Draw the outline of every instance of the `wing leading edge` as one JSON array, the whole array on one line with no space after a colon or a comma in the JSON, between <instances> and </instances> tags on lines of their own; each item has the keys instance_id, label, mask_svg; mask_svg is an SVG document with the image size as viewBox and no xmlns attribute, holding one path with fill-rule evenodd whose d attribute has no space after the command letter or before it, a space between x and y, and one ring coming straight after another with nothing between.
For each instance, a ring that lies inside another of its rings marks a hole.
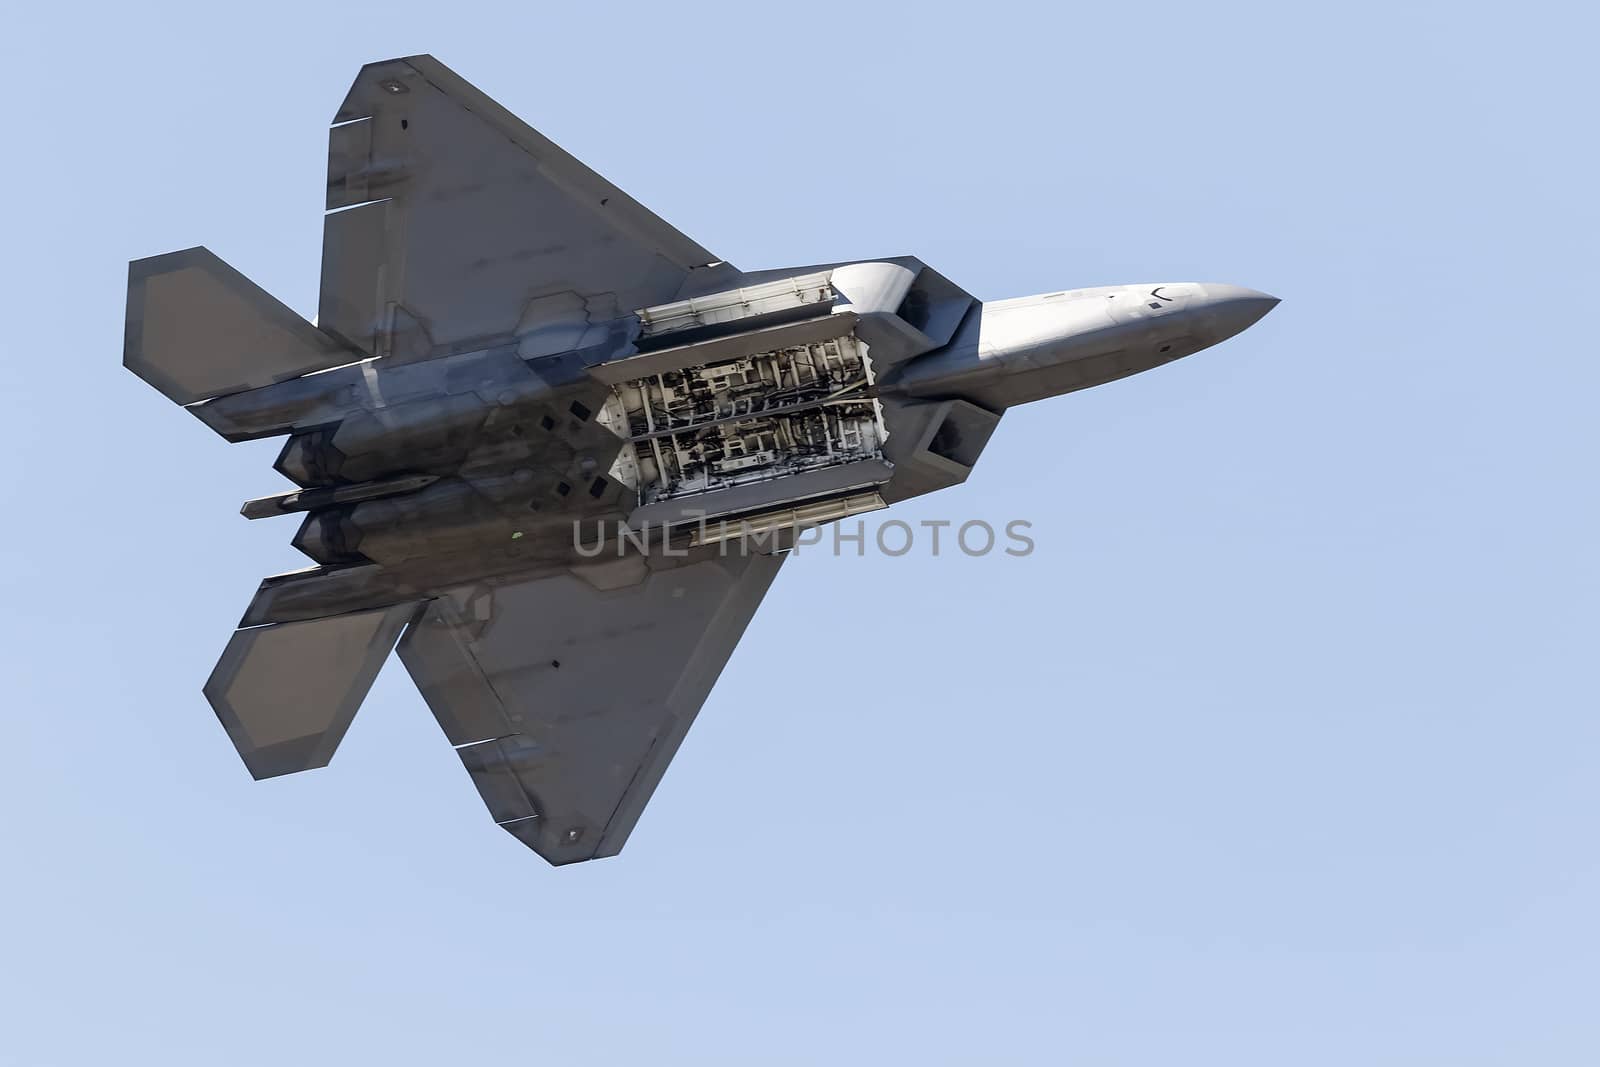
<instances>
[{"instance_id":1,"label":"wing leading edge","mask_svg":"<svg viewBox=\"0 0 1600 1067\"><path fill-rule=\"evenodd\" d=\"M782 563L779 554L701 558L670 569L650 570L639 584L602 591L571 573L510 584L471 587L432 602L399 642L399 655L459 755L496 822L554 865L618 853Z\"/></svg>"}]
</instances>

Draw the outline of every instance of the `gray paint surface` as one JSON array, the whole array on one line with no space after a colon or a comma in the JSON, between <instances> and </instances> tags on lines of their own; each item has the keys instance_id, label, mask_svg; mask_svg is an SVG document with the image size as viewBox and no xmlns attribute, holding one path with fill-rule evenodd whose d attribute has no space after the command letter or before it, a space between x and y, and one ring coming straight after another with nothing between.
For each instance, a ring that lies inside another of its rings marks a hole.
<instances>
[{"instance_id":1,"label":"gray paint surface","mask_svg":"<svg viewBox=\"0 0 1600 1067\"><path fill-rule=\"evenodd\" d=\"M308 323L206 249L195 248L130 263L124 363L174 402L186 405L219 395L240 393L349 362L358 355Z\"/></svg>"},{"instance_id":2,"label":"gray paint surface","mask_svg":"<svg viewBox=\"0 0 1600 1067\"><path fill-rule=\"evenodd\" d=\"M689 271L718 258L665 223L433 59L423 56L367 65L357 77L330 130L328 194L319 323L369 353L424 359L442 347L566 328L580 339L586 329L631 310L672 299ZM396 304L408 317L400 330L386 320Z\"/></svg>"},{"instance_id":3,"label":"gray paint surface","mask_svg":"<svg viewBox=\"0 0 1600 1067\"><path fill-rule=\"evenodd\" d=\"M1257 321L1277 300L1238 286L1186 283L1113 286L983 303L913 256L742 273L722 262L425 55L363 67L331 130L320 315L313 327L202 248L131 264L125 364L230 441L286 436L277 466L301 491L245 505L246 516L305 515L293 542L316 566L264 580L205 691L257 778L325 765L404 623L401 656L498 823L555 864L618 852L775 574L792 535L783 516L853 513L962 483L1008 407L1147 371L1222 341ZM666 525L662 541L644 557L592 564L575 548L574 524ZM694 514L707 512L780 530L753 546L695 548Z\"/></svg>"},{"instance_id":4,"label":"gray paint surface","mask_svg":"<svg viewBox=\"0 0 1600 1067\"><path fill-rule=\"evenodd\" d=\"M455 747L496 821L554 864L616 854L783 561L781 555L731 555L703 552L684 566L652 571L638 584L602 591L572 574L467 587L433 601L400 644L399 655Z\"/></svg>"},{"instance_id":5,"label":"gray paint surface","mask_svg":"<svg viewBox=\"0 0 1600 1067\"><path fill-rule=\"evenodd\" d=\"M233 635L205 687L205 694L253 776L259 779L325 766L331 759L401 631L416 610L408 604L384 609L243 629Z\"/></svg>"}]
</instances>

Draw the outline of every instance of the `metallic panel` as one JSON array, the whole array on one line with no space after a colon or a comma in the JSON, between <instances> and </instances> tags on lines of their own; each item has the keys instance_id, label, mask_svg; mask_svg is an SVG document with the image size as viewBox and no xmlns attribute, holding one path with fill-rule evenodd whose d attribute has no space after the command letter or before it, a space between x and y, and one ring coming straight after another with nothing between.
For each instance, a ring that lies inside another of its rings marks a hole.
<instances>
[{"instance_id":1,"label":"metallic panel","mask_svg":"<svg viewBox=\"0 0 1600 1067\"><path fill-rule=\"evenodd\" d=\"M571 292L583 300L605 294L610 305L633 310L676 298L689 271L717 259L432 58L417 56L363 67L345 100L330 140L328 205L340 209L326 216L320 322L369 352L383 354L391 305L425 328L431 343L443 350L506 340L539 327L525 312L547 295ZM386 198L386 207L349 206Z\"/></svg>"},{"instance_id":2,"label":"metallic panel","mask_svg":"<svg viewBox=\"0 0 1600 1067\"><path fill-rule=\"evenodd\" d=\"M464 589L459 595L434 601L399 643L399 654L452 742L495 819L554 865L618 853L781 564L782 556L701 553L681 566L653 570L638 584L603 591L571 574Z\"/></svg>"},{"instance_id":3,"label":"metallic panel","mask_svg":"<svg viewBox=\"0 0 1600 1067\"><path fill-rule=\"evenodd\" d=\"M871 488L889 481L894 474L892 466L880 459L866 459L835 466L661 501L636 507L628 514L628 525L634 529L670 526L765 510L783 504Z\"/></svg>"},{"instance_id":4,"label":"metallic panel","mask_svg":"<svg viewBox=\"0 0 1600 1067\"><path fill-rule=\"evenodd\" d=\"M597 380L612 385L642 377L746 357L753 354L806 345L839 338L851 333L857 322L857 316L851 311L837 311L832 314L799 322L764 328L691 344L659 349L646 353L608 361L589 368L588 373Z\"/></svg>"},{"instance_id":5,"label":"metallic panel","mask_svg":"<svg viewBox=\"0 0 1600 1067\"><path fill-rule=\"evenodd\" d=\"M358 357L333 338L319 330L205 248L197 247L130 262L125 331L124 365L175 402L183 405L259 387L347 363Z\"/></svg>"},{"instance_id":6,"label":"metallic panel","mask_svg":"<svg viewBox=\"0 0 1600 1067\"><path fill-rule=\"evenodd\" d=\"M236 630L203 690L253 777L262 779L327 765L405 623L415 614L415 605L405 604L378 610Z\"/></svg>"},{"instance_id":7,"label":"metallic panel","mask_svg":"<svg viewBox=\"0 0 1600 1067\"><path fill-rule=\"evenodd\" d=\"M393 201L383 200L332 213L325 217L318 325L366 354L384 354L380 349L380 334L386 324L388 303L394 299L403 265L391 236Z\"/></svg>"},{"instance_id":8,"label":"metallic panel","mask_svg":"<svg viewBox=\"0 0 1600 1067\"><path fill-rule=\"evenodd\" d=\"M369 176L371 169L372 139L372 124L370 120L363 120L332 127L329 132L329 154L326 208L331 211L382 198L369 195Z\"/></svg>"}]
</instances>

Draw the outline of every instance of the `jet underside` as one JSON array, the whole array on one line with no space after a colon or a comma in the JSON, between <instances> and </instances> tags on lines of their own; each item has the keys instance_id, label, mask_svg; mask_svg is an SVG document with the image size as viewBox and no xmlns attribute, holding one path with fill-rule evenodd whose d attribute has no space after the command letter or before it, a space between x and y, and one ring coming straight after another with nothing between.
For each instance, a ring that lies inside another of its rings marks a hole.
<instances>
[{"instance_id":1,"label":"jet underside","mask_svg":"<svg viewBox=\"0 0 1600 1067\"><path fill-rule=\"evenodd\" d=\"M229 441L285 437L276 468L296 489L245 503L246 517L300 516L294 543L315 566L263 580L205 691L253 775L263 778L326 765L389 650L397 649L498 823L555 864L618 852L799 530L964 482L1008 406L1109 381L1195 352L1252 323L1276 301L1254 291L1189 283L1082 290L986 305L913 257L745 273L718 259L425 55L364 67L332 126L320 310L313 326L201 247L131 264L125 364Z\"/></svg>"}]
</instances>

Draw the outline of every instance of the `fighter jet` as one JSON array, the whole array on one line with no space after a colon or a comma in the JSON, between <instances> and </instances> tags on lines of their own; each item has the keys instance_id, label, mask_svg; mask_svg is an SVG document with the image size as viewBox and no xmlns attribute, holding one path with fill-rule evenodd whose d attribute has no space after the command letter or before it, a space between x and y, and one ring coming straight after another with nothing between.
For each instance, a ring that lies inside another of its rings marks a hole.
<instances>
[{"instance_id":1,"label":"fighter jet","mask_svg":"<svg viewBox=\"0 0 1600 1067\"><path fill-rule=\"evenodd\" d=\"M965 482L1007 408L1120 379L1214 346L1260 320L1277 299L1241 286L1188 282L1106 286L984 303L913 256L743 272L684 235L428 55L364 66L331 124L319 313L308 322L201 246L130 263L124 365L230 442L285 436L275 468L298 488L244 504L245 517L303 516L293 542L315 565L263 580L203 690L251 774L259 780L327 765L390 650L397 651L497 823L554 865L618 854L799 532ZM593 547L614 526L617 551Z\"/></svg>"}]
</instances>

